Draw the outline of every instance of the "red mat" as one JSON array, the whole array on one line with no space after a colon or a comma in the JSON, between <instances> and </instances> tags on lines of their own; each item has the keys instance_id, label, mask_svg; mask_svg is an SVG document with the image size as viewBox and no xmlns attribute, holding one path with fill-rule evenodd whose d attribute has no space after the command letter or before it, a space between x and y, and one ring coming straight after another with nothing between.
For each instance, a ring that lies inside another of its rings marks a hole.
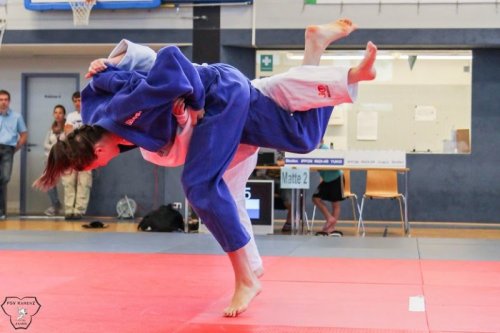
<instances>
[{"instance_id":1,"label":"red mat","mask_svg":"<svg viewBox=\"0 0 500 333\"><path fill-rule=\"evenodd\" d=\"M262 280L264 290L254 301L249 310L237 318L223 318L220 313L230 300L233 281L229 261L225 256L205 255L78 253L58 252L2 251L0 255L0 304L7 297L35 297L41 305L26 332L96 332L116 333L139 332L187 332L191 333L230 332L316 333L330 332L401 333L500 332L500 262L391 260L277 257L264 257L266 272ZM409 296L425 296L425 312L409 312ZM0 310L0 332L15 332L7 315Z\"/></svg>"}]
</instances>

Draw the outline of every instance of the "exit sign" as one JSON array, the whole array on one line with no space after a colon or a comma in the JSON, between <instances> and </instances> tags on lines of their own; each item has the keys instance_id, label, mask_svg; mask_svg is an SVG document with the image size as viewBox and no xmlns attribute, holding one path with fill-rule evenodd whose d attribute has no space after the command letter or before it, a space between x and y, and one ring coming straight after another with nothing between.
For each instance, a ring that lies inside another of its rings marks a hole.
<instances>
[{"instance_id":1,"label":"exit sign","mask_svg":"<svg viewBox=\"0 0 500 333\"><path fill-rule=\"evenodd\" d=\"M260 54L260 70L263 71L273 71L273 55L266 54L262 54L261 56Z\"/></svg>"}]
</instances>

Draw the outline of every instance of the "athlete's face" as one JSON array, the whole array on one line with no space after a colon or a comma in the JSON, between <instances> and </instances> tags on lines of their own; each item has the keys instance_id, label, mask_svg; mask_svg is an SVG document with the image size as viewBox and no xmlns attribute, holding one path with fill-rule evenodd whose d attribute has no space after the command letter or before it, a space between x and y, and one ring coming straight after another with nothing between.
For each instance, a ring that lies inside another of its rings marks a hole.
<instances>
[{"instance_id":1,"label":"athlete's face","mask_svg":"<svg viewBox=\"0 0 500 333\"><path fill-rule=\"evenodd\" d=\"M94 145L94 152L97 157L90 165L85 168L85 170L92 170L101 167L106 166L109 162L109 161L118 156L120 152L117 140L113 136L106 135Z\"/></svg>"}]
</instances>

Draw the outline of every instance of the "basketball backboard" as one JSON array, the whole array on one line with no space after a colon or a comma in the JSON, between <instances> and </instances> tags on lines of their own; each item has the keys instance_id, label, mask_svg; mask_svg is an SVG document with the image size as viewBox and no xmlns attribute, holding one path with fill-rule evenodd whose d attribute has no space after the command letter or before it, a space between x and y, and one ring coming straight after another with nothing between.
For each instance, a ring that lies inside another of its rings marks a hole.
<instances>
[{"instance_id":1,"label":"basketball backboard","mask_svg":"<svg viewBox=\"0 0 500 333\"><path fill-rule=\"evenodd\" d=\"M106 9L110 10L117 9L130 9L153 8L159 7L161 4L161 0L98 0L95 5L93 9ZM58 10L71 10L71 7L68 1L56 0L24 0L24 4L26 9L37 11Z\"/></svg>"}]
</instances>

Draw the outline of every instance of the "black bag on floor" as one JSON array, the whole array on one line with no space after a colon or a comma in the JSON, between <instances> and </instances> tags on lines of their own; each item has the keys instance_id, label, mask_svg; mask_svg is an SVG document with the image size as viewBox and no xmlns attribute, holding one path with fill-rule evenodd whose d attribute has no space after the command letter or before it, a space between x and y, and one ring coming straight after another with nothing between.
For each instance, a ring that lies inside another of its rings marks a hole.
<instances>
[{"instance_id":1,"label":"black bag on floor","mask_svg":"<svg viewBox=\"0 0 500 333\"><path fill-rule=\"evenodd\" d=\"M182 214L177 210L173 208L172 203L167 205L162 205L157 209L152 211L145 215L139 224L137 228L143 231L166 232L184 232L184 222Z\"/></svg>"}]
</instances>

